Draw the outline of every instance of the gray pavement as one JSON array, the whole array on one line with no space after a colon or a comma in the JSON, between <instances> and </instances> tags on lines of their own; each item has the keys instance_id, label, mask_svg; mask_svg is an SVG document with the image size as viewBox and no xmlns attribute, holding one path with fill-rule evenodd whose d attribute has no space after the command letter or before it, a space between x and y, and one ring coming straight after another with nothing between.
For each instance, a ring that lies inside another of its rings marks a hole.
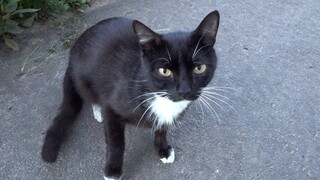
<instances>
[{"instance_id":1,"label":"gray pavement","mask_svg":"<svg viewBox=\"0 0 320 180\"><path fill-rule=\"evenodd\" d=\"M204 116L200 108L194 103L182 124L170 131L168 137L176 152L176 160L173 164L165 165L159 160L153 148L153 136L150 130L129 127L126 132L127 140L123 179L320 179L320 58L320 1L313 0L299 1L255 1L251 0L243 1L230 0L224 1L201 0L197 1L165 1L133 0L131 1L114 2L62 22L36 26L17 38L21 43L21 52L14 52L4 46L0 45L0 159L0 179L102 179L105 159L105 146L102 125L94 121L88 106L85 107L68 140L61 149L58 160L55 164L45 164L40 158L40 151L45 132L56 113L62 97L61 83L66 66L69 48L65 48L62 43L68 41L88 27L103 19L115 16L126 16L138 19L156 30L165 32L169 30L191 30L196 27L202 18L212 10L219 9L221 16L220 27L215 47L219 57L219 65L212 85L236 88L222 94L234 102L228 101L236 110L221 102L224 110L212 103L219 115L220 121L204 108ZM25 61L24 73L19 73Z\"/></svg>"}]
</instances>

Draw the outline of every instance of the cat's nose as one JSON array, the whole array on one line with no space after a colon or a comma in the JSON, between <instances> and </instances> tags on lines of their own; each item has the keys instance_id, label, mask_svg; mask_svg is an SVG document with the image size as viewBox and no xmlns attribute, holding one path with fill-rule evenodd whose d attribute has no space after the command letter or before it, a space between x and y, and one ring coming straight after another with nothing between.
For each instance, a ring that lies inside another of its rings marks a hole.
<instances>
[{"instance_id":1,"label":"cat's nose","mask_svg":"<svg viewBox=\"0 0 320 180\"><path fill-rule=\"evenodd\" d=\"M188 84L184 84L180 85L177 89L177 91L178 95L184 99L188 99L188 96L189 98L192 91L192 89L190 85Z\"/></svg>"}]
</instances>

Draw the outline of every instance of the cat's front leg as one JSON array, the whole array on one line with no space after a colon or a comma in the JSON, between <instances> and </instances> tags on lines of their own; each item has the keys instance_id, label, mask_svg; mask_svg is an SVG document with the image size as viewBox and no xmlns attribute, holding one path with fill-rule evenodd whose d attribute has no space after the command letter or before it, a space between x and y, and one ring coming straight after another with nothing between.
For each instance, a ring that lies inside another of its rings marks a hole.
<instances>
[{"instance_id":1,"label":"cat's front leg","mask_svg":"<svg viewBox=\"0 0 320 180\"><path fill-rule=\"evenodd\" d=\"M166 137L167 133L167 130L163 129L160 129L155 131L155 139L154 143L156 150L160 157L160 160L164 163L173 163L175 159L175 155L174 150L170 145L168 145Z\"/></svg>"},{"instance_id":2,"label":"cat's front leg","mask_svg":"<svg viewBox=\"0 0 320 180\"><path fill-rule=\"evenodd\" d=\"M106 157L106 161L104 173L105 174L104 179L107 180L113 180L120 179L122 174L123 157L125 148L125 124L121 121L121 117L117 115L111 110L104 110L103 116L104 122L105 138L107 145L106 150L107 152Z\"/></svg>"}]
</instances>

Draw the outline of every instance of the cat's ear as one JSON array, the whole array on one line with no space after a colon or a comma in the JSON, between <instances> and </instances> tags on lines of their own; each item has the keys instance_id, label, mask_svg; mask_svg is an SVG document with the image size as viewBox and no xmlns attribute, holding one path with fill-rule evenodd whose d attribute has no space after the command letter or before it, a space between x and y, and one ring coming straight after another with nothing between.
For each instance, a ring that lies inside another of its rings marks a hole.
<instances>
[{"instance_id":1,"label":"cat's ear","mask_svg":"<svg viewBox=\"0 0 320 180\"><path fill-rule=\"evenodd\" d=\"M154 45L158 45L160 43L161 39L160 35L159 35L146 26L142 23L136 20L134 20L132 24L133 26L134 31L138 39L140 46L141 44L142 49L148 50L152 48Z\"/></svg>"},{"instance_id":2,"label":"cat's ear","mask_svg":"<svg viewBox=\"0 0 320 180\"><path fill-rule=\"evenodd\" d=\"M209 44L215 45L214 44L216 40L216 36L218 31L220 16L218 11L216 10L207 15L193 33L201 37Z\"/></svg>"}]
</instances>

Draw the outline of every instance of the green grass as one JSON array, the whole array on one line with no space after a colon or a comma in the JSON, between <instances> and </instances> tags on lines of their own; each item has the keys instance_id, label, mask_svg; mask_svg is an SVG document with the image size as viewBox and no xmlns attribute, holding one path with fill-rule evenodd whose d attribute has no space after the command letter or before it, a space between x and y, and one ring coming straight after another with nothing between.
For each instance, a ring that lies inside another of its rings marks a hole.
<instances>
[{"instance_id":1,"label":"green grass","mask_svg":"<svg viewBox=\"0 0 320 180\"><path fill-rule=\"evenodd\" d=\"M37 20L39 16L44 17L42 16L51 15L56 17L68 11L76 11L83 12L85 9L87 4L87 0L0 0L0 43L2 43L1 40L9 47L15 50L19 51L19 46L17 42L13 40L13 36L17 35L23 31L22 27L31 27L36 19Z\"/></svg>"}]
</instances>

